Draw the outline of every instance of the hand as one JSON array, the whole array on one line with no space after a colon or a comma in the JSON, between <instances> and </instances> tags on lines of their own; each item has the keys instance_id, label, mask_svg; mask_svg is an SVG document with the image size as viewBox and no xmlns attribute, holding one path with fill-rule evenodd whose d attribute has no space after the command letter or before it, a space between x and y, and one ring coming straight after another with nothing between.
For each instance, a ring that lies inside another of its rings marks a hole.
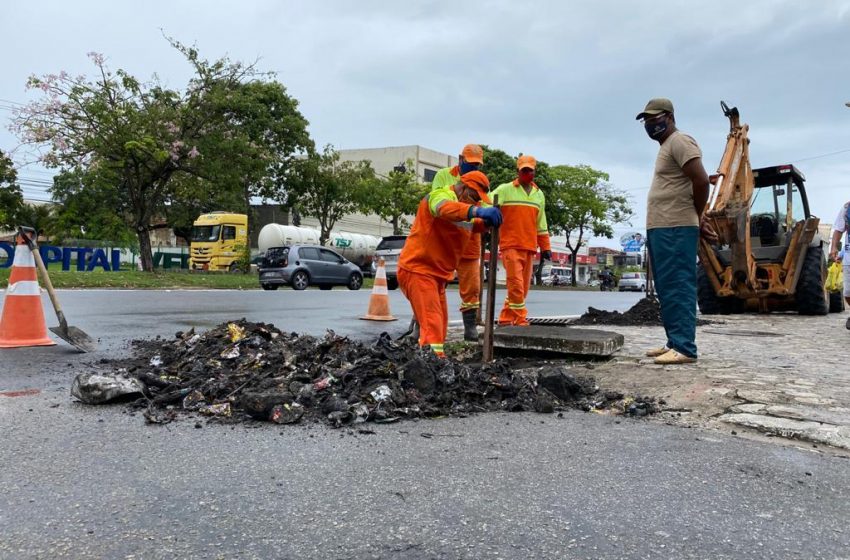
<instances>
[{"instance_id":1,"label":"hand","mask_svg":"<svg viewBox=\"0 0 850 560\"><path fill-rule=\"evenodd\" d=\"M476 207L476 211L475 215L484 221L486 225L498 227L502 223L503 219L501 212L497 207Z\"/></svg>"},{"instance_id":2,"label":"hand","mask_svg":"<svg viewBox=\"0 0 850 560\"><path fill-rule=\"evenodd\" d=\"M838 251L831 251L829 255L829 258L830 262L837 262L838 260Z\"/></svg>"},{"instance_id":3,"label":"hand","mask_svg":"<svg viewBox=\"0 0 850 560\"><path fill-rule=\"evenodd\" d=\"M700 233L701 237L710 243L714 243L718 241L718 235L712 227L709 222L704 219L700 223Z\"/></svg>"},{"instance_id":4,"label":"hand","mask_svg":"<svg viewBox=\"0 0 850 560\"><path fill-rule=\"evenodd\" d=\"M545 250L541 252L541 260L545 260L550 261L552 260L552 254L551 250Z\"/></svg>"}]
</instances>

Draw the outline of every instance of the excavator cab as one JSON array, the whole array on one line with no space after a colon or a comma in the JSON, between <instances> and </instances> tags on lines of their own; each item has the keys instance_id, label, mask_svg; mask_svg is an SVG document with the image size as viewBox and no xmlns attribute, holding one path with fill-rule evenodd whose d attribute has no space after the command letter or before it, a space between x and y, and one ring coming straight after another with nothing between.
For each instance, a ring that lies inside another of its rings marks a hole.
<instances>
[{"instance_id":1,"label":"excavator cab","mask_svg":"<svg viewBox=\"0 0 850 560\"><path fill-rule=\"evenodd\" d=\"M819 218L811 215L805 189L805 176L791 164L751 169L749 159L748 125L741 124L738 110L721 103L725 115L730 121L730 131L726 147L717 174L712 176L713 188L704 217L718 233L719 238L715 245L700 239L698 271L698 301L701 312L705 314L740 313L750 308L765 312L794 309L801 314L816 315L828 313L830 306L829 295L825 289L826 261L818 229Z\"/></svg>"}]
</instances>

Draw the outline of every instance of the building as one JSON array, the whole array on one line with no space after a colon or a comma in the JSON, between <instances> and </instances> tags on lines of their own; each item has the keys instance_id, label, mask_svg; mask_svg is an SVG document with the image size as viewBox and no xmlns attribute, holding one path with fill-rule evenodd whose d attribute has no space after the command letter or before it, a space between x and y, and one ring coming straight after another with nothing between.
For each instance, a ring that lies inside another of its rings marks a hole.
<instances>
[{"instance_id":1,"label":"building","mask_svg":"<svg viewBox=\"0 0 850 560\"><path fill-rule=\"evenodd\" d=\"M457 165L458 161L457 157L416 145L391 147L339 150L340 161L370 161L373 169L379 177L385 177L396 168L410 164L415 171L417 179L424 183L430 183L441 168ZM381 237L393 234L392 225L375 215L353 214L343 217L335 225L333 230ZM318 219L303 215L300 220L300 225L319 229ZM409 216L407 222L413 222L413 217ZM287 222L278 223L292 223L291 216ZM257 230L265 224L260 223Z\"/></svg>"},{"instance_id":2,"label":"building","mask_svg":"<svg viewBox=\"0 0 850 560\"><path fill-rule=\"evenodd\" d=\"M417 145L363 149L351 149L339 151L341 161L370 161L373 168L378 176L386 177L391 171L410 162L415 170L418 180L429 184L440 169L458 164L457 156L446 154Z\"/></svg>"}]
</instances>

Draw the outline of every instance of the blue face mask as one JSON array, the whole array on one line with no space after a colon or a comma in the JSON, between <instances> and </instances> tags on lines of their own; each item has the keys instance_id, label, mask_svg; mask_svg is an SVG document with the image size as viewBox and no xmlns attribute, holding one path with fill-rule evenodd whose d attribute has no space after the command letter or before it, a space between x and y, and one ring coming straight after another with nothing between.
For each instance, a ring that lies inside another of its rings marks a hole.
<instances>
[{"instance_id":1,"label":"blue face mask","mask_svg":"<svg viewBox=\"0 0 850 560\"><path fill-rule=\"evenodd\" d=\"M666 133L668 129L668 125L666 119L656 122L648 122L644 123L644 125L646 132L651 139L656 140L660 138Z\"/></svg>"},{"instance_id":2,"label":"blue face mask","mask_svg":"<svg viewBox=\"0 0 850 560\"><path fill-rule=\"evenodd\" d=\"M463 175L469 172L479 169L480 165L476 164L472 164L464 161L459 164L460 175Z\"/></svg>"}]
</instances>

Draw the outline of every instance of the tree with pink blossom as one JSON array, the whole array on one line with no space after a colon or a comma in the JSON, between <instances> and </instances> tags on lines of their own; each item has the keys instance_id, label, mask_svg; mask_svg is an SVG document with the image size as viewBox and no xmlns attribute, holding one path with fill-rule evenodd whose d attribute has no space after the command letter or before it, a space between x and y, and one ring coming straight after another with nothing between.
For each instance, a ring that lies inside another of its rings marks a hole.
<instances>
[{"instance_id":1,"label":"tree with pink blossom","mask_svg":"<svg viewBox=\"0 0 850 560\"><path fill-rule=\"evenodd\" d=\"M269 74L260 72L252 65L224 58L210 62L200 57L197 50L168 38L172 46L182 54L195 72L184 89L169 89L156 76L144 83L124 70L111 70L103 54L88 53L95 68L95 77L72 76L65 72L30 77L26 86L40 95L13 115L11 127L23 143L35 148L43 165L79 180L57 184L52 191L55 199L92 192L137 235L143 270L153 270L150 232L158 228L179 226L179 222L195 218L188 213L220 209L246 211L249 198L268 189L281 190L285 164L298 154L313 149L306 131L307 122L297 110L297 102L286 94L285 88ZM282 99L292 127L280 127L277 110ZM251 92L267 89L278 93L267 100ZM222 202L238 206L230 208L210 207ZM289 143L280 139L281 134L293 136Z\"/></svg>"}]
</instances>

